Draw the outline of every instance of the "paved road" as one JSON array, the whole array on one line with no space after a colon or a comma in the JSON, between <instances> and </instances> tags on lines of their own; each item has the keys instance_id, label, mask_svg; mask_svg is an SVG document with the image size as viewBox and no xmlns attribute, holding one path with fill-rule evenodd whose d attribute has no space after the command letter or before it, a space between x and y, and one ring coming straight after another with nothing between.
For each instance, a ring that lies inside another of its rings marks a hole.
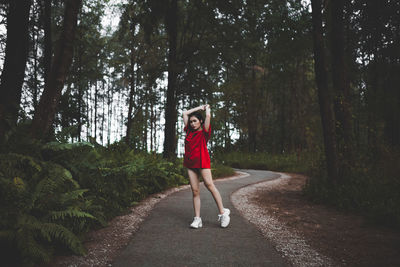
<instances>
[{"instance_id":1,"label":"paved road","mask_svg":"<svg viewBox=\"0 0 400 267\"><path fill-rule=\"evenodd\" d=\"M192 198L190 189L175 193L158 203L150 214L142 224L139 230L133 236L132 240L112 264L112 266L246 266L288 266L284 259L279 256L270 243L265 240L259 231L239 214L230 201L230 195L239 188L249 184L275 178L280 175L267 171L243 170L251 175L240 179L221 181L214 181L221 194L225 207L231 209L231 222L228 228L220 228L217 218L217 210L215 202L207 189L201 184L201 215L203 222L203 228L190 230L189 225L193 218Z\"/></svg>"}]
</instances>

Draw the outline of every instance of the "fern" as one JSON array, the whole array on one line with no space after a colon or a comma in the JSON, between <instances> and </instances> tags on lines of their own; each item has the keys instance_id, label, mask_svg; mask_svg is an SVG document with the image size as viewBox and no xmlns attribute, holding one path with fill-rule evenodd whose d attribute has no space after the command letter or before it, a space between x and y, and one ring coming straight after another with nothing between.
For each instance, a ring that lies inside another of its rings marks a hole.
<instances>
[{"instance_id":1,"label":"fern","mask_svg":"<svg viewBox=\"0 0 400 267\"><path fill-rule=\"evenodd\" d=\"M49 213L51 220L59 220L59 219L63 220L67 217L72 218L87 218L96 220L96 218L92 215L86 212L85 212L75 209L70 208L70 209L65 210L61 211L53 211Z\"/></svg>"},{"instance_id":2,"label":"fern","mask_svg":"<svg viewBox=\"0 0 400 267\"><path fill-rule=\"evenodd\" d=\"M1 215L0 224L0 239L11 247L15 247L25 263L31 262L35 264L49 260L56 244L62 244L75 253L84 255L85 251L80 241L73 231L76 230L81 231L91 221L98 220L83 208L90 208L90 202L86 202L84 194L88 189L81 189L68 170L58 164L51 162L44 162L27 156L11 154L0 154L0 200L2 204L0 208Z\"/></svg>"},{"instance_id":3,"label":"fern","mask_svg":"<svg viewBox=\"0 0 400 267\"><path fill-rule=\"evenodd\" d=\"M41 165L35 160L31 156L22 155L14 153L9 153L7 154L0 154L0 170L1 176L6 177L19 177L24 178L33 176L41 171L42 169Z\"/></svg>"},{"instance_id":4,"label":"fern","mask_svg":"<svg viewBox=\"0 0 400 267\"><path fill-rule=\"evenodd\" d=\"M46 240L48 244L52 244L56 240L75 253L81 255L85 254L85 250L79 238L72 232L62 225L55 223L43 222L33 216L24 214L19 216L17 224L15 225L14 232L16 233L15 240L17 246L20 250L22 255L25 259L32 259L37 262L45 261L43 262L49 261L52 252L49 248L42 240ZM13 234L7 234L11 237Z\"/></svg>"},{"instance_id":5,"label":"fern","mask_svg":"<svg viewBox=\"0 0 400 267\"><path fill-rule=\"evenodd\" d=\"M64 245L75 253L81 255L87 254L86 253L86 251L81 242L77 236L69 230L63 226L58 224L52 223L42 223L39 228L40 232L49 242L55 240L61 241Z\"/></svg>"},{"instance_id":6,"label":"fern","mask_svg":"<svg viewBox=\"0 0 400 267\"><path fill-rule=\"evenodd\" d=\"M83 194L89 190L87 189L78 189L73 191L67 192L61 195L60 200L63 203L67 203L71 201L75 200L81 197L83 197Z\"/></svg>"},{"instance_id":7,"label":"fern","mask_svg":"<svg viewBox=\"0 0 400 267\"><path fill-rule=\"evenodd\" d=\"M165 161L157 155L138 154L122 143L112 145L108 148L98 147L88 143L61 144L56 142L46 144L41 148L40 155L37 159L27 156L15 154L0 154L0 210L2 217L0 221L0 239L10 244L10 247L16 247L26 262L31 260L36 264L48 259L53 253L53 249L61 244L75 253L83 254L85 251L77 235L89 230L94 225L99 223L106 225L106 219L110 219L149 194L173 186L188 182L182 175L183 171L181 162L176 164Z\"/></svg>"},{"instance_id":8,"label":"fern","mask_svg":"<svg viewBox=\"0 0 400 267\"><path fill-rule=\"evenodd\" d=\"M26 228L24 229L20 229L17 233L16 244L18 249L19 249L24 262L27 265L33 265L34 262L47 262L50 260L51 252L42 245L38 243L35 239L33 233Z\"/></svg>"},{"instance_id":9,"label":"fern","mask_svg":"<svg viewBox=\"0 0 400 267\"><path fill-rule=\"evenodd\" d=\"M79 184L73 179L71 172L66 169L60 165L55 163L50 162L46 162L46 169L48 173L48 175L52 180L58 184L60 184L64 182L69 182L73 187L78 188L79 188Z\"/></svg>"}]
</instances>

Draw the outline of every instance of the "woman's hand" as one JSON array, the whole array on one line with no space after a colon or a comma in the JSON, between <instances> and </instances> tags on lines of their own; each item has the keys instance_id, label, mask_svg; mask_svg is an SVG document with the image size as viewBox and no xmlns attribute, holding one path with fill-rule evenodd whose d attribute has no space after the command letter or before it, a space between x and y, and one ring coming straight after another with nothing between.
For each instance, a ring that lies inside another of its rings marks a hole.
<instances>
[{"instance_id":1,"label":"woman's hand","mask_svg":"<svg viewBox=\"0 0 400 267\"><path fill-rule=\"evenodd\" d=\"M204 109L206 112L206 116L210 116L210 112L211 114L210 110L210 106L211 105L207 104L205 106L204 104Z\"/></svg>"}]
</instances>

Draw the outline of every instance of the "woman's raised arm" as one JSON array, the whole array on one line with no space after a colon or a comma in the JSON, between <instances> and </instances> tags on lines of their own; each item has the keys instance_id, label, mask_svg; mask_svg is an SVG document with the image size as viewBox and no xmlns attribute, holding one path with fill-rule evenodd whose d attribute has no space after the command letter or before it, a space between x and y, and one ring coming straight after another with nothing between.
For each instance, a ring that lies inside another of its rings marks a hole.
<instances>
[{"instance_id":1,"label":"woman's raised arm","mask_svg":"<svg viewBox=\"0 0 400 267\"><path fill-rule=\"evenodd\" d=\"M183 112L183 116L184 126L186 127L188 123L189 117L188 119L188 115L196 111L200 110L204 110L206 109L206 105L201 105L199 106Z\"/></svg>"},{"instance_id":2,"label":"woman's raised arm","mask_svg":"<svg viewBox=\"0 0 400 267\"><path fill-rule=\"evenodd\" d=\"M210 105L206 104L205 106L206 116L204 124L204 127L207 132L209 131L211 116L211 114Z\"/></svg>"}]
</instances>

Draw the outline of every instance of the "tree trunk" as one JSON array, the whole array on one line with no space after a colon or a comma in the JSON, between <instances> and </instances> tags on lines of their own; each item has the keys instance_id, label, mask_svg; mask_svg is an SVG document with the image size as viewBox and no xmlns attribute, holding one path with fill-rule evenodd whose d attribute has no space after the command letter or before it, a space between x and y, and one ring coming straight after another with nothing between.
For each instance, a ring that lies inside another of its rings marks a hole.
<instances>
[{"instance_id":1,"label":"tree trunk","mask_svg":"<svg viewBox=\"0 0 400 267\"><path fill-rule=\"evenodd\" d=\"M33 107L34 111L37 108L39 95L39 82L38 78L39 68L38 55L39 55L38 51L39 29L35 30L35 26L33 24L32 26L32 35L33 45L32 43L33 55L34 59L33 60L33 70L34 68L33 74L32 91L32 97Z\"/></svg>"},{"instance_id":2,"label":"tree trunk","mask_svg":"<svg viewBox=\"0 0 400 267\"><path fill-rule=\"evenodd\" d=\"M176 53L177 49L177 16L178 11L177 0L172 0L168 8L166 19L166 25L168 37L169 44L168 61L168 75L167 98L166 106L164 144L163 157L172 159L176 157L175 151L176 149L176 134L175 132L177 116L176 105L176 93L177 71L177 57Z\"/></svg>"},{"instance_id":3,"label":"tree trunk","mask_svg":"<svg viewBox=\"0 0 400 267\"><path fill-rule=\"evenodd\" d=\"M104 145L104 138L105 120L105 91L104 80L102 80L102 94L103 92L102 99L102 117L101 130L100 141L101 139L101 144Z\"/></svg>"},{"instance_id":4,"label":"tree trunk","mask_svg":"<svg viewBox=\"0 0 400 267\"><path fill-rule=\"evenodd\" d=\"M130 139L132 124L132 112L134 103L135 83L134 61L134 57L132 51L131 60L131 72L130 85L129 102L127 118L127 123L126 136L125 141L128 146L130 145Z\"/></svg>"},{"instance_id":5,"label":"tree trunk","mask_svg":"<svg viewBox=\"0 0 400 267\"><path fill-rule=\"evenodd\" d=\"M0 142L4 141L7 134L16 125L18 117L18 112L20 107L22 88L28 54L29 44L29 35L28 31L29 13L31 5L31 1L25 0L27 1L10 1L7 17L7 36L3 69L1 77L0 92Z\"/></svg>"},{"instance_id":6,"label":"tree trunk","mask_svg":"<svg viewBox=\"0 0 400 267\"><path fill-rule=\"evenodd\" d=\"M154 148L154 133L156 129L155 124L155 115L154 110L155 106L153 100L151 100L150 105L151 105L150 108L150 150L152 153L155 149Z\"/></svg>"},{"instance_id":7,"label":"tree trunk","mask_svg":"<svg viewBox=\"0 0 400 267\"><path fill-rule=\"evenodd\" d=\"M228 98L226 101L224 112L224 148L226 151L230 151L231 147L230 129L229 120L230 116L229 107L231 107L231 103Z\"/></svg>"},{"instance_id":8,"label":"tree trunk","mask_svg":"<svg viewBox=\"0 0 400 267\"><path fill-rule=\"evenodd\" d=\"M326 159L328 175L329 179L334 183L337 182L338 176L338 156L336 143L335 126L334 111L333 113L332 101L330 97L327 76L324 47L322 22L321 5L322 5L321 0L311 0L312 8L312 13L313 35L315 70L316 82L318 91L318 95L321 117Z\"/></svg>"},{"instance_id":9,"label":"tree trunk","mask_svg":"<svg viewBox=\"0 0 400 267\"><path fill-rule=\"evenodd\" d=\"M280 139L280 148L279 153L283 154L284 153L286 152L286 121L287 117L286 112L286 93L283 89L280 95L281 99L280 106L280 118L279 120L281 141Z\"/></svg>"},{"instance_id":10,"label":"tree trunk","mask_svg":"<svg viewBox=\"0 0 400 267\"><path fill-rule=\"evenodd\" d=\"M248 137L249 152L254 153L256 152L256 148L257 144L256 140L257 132L257 115L258 111L257 104L258 101L256 80L256 76L254 68L252 68L251 75L251 79L250 84L251 84L249 92L249 98L247 112ZM255 66L255 59L253 62L253 66Z\"/></svg>"},{"instance_id":11,"label":"tree trunk","mask_svg":"<svg viewBox=\"0 0 400 267\"><path fill-rule=\"evenodd\" d=\"M44 137L53 122L59 100L69 68L71 64L73 55L73 44L79 10L81 6L82 0L67 0L65 6L63 29L59 42L58 42L56 51L52 65L50 75L37 109L35 113L32 125L32 133L33 137L40 139Z\"/></svg>"},{"instance_id":12,"label":"tree trunk","mask_svg":"<svg viewBox=\"0 0 400 267\"><path fill-rule=\"evenodd\" d=\"M110 79L109 77L107 88L108 88L107 93L107 98L108 114L107 121L108 121L107 128L107 145L110 145L111 141L111 126L112 116L113 94L112 94L110 85L111 83Z\"/></svg>"},{"instance_id":13,"label":"tree trunk","mask_svg":"<svg viewBox=\"0 0 400 267\"><path fill-rule=\"evenodd\" d=\"M82 63L81 65L82 59L82 54L80 51L80 49L78 49L79 56L77 58L78 64L78 80L77 84L78 94L78 121L77 119L78 125L78 142L81 142L82 134L82 123L83 103L83 88L82 83L80 80L82 76Z\"/></svg>"},{"instance_id":14,"label":"tree trunk","mask_svg":"<svg viewBox=\"0 0 400 267\"><path fill-rule=\"evenodd\" d=\"M88 89L86 91L86 139L88 142L91 135L91 120L92 116L91 115L92 109L90 108L91 96L91 82L88 82L86 85Z\"/></svg>"},{"instance_id":15,"label":"tree trunk","mask_svg":"<svg viewBox=\"0 0 400 267\"><path fill-rule=\"evenodd\" d=\"M51 69L52 51L52 44L51 23L51 0L44 0L44 32L44 54L43 58L44 64L44 79L46 85L47 83L49 74Z\"/></svg>"},{"instance_id":16,"label":"tree trunk","mask_svg":"<svg viewBox=\"0 0 400 267\"><path fill-rule=\"evenodd\" d=\"M338 127L336 128L339 145L344 156L344 161L351 161L352 157L352 148L354 139L353 136L353 130L351 106L350 93L350 86L347 75L347 63L345 59L345 38L343 14L344 6L344 0L336 0L331 2L331 46L332 68L332 81L335 93L335 102L336 118Z\"/></svg>"},{"instance_id":17,"label":"tree trunk","mask_svg":"<svg viewBox=\"0 0 400 267\"><path fill-rule=\"evenodd\" d=\"M94 106L94 140L97 140L97 119L98 113L97 115L98 99L98 81L95 81L95 85Z\"/></svg>"},{"instance_id":18,"label":"tree trunk","mask_svg":"<svg viewBox=\"0 0 400 267\"><path fill-rule=\"evenodd\" d=\"M144 130L143 137L143 150L147 152L148 150L148 137L149 113L149 107L148 94L146 94L146 98L144 111L143 130Z\"/></svg>"}]
</instances>

